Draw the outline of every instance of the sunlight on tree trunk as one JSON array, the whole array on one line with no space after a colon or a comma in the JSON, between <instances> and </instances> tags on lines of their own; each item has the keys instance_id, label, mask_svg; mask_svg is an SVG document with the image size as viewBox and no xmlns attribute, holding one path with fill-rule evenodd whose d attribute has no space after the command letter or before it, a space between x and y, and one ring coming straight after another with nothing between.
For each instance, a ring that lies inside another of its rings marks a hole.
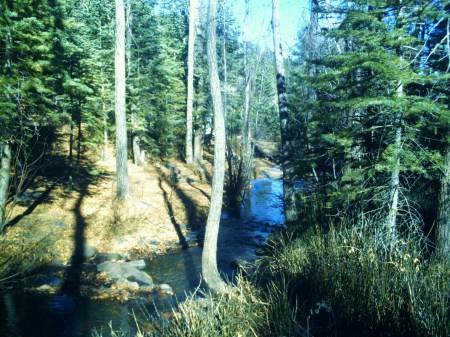
<instances>
[{"instance_id":1,"label":"sunlight on tree trunk","mask_svg":"<svg viewBox=\"0 0 450 337\"><path fill-rule=\"evenodd\" d=\"M209 4L208 15L207 42L207 51L210 80L210 88L214 112L214 129L215 133L214 150L214 164L212 186L211 200L206 227L203 251L202 256L202 269L204 280L211 291L216 292L222 292L226 291L227 287L226 283L222 280L217 267L217 244L223 197L223 190L225 167L225 125L223 108L221 94L220 82L218 74L216 43L217 9L217 0L210 0Z\"/></svg>"},{"instance_id":2,"label":"sunlight on tree trunk","mask_svg":"<svg viewBox=\"0 0 450 337\"><path fill-rule=\"evenodd\" d=\"M200 128L195 131L194 140L194 163L196 164L200 164L202 160L202 152L203 134L203 130Z\"/></svg>"},{"instance_id":3,"label":"sunlight on tree trunk","mask_svg":"<svg viewBox=\"0 0 450 337\"><path fill-rule=\"evenodd\" d=\"M444 160L443 174L441 180L441 188L439 198L439 204L436 234L437 255L443 260L450 259L450 149L447 149Z\"/></svg>"},{"instance_id":4,"label":"sunlight on tree trunk","mask_svg":"<svg viewBox=\"0 0 450 337\"><path fill-rule=\"evenodd\" d=\"M128 179L127 154L127 142L126 119L126 106L125 59L125 10L123 0L116 0L116 35L115 58L115 106L116 128L116 158L117 180L117 192L116 196L118 200L125 200L128 196L129 192Z\"/></svg>"},{"instance_id":5,"label":"sunlight on tree trunk","mask_svg":"<svg viewBox=\"0 0 450 337\"><path fill-rule=\"evenodd\" d=\"M186 163L189 165L193 163L193 118L192 114L193 110L194 86L193 84L194 72L194 54L196 31L196 22L197 18L198 4L197 0L190 0L189 15L189 29L188 52L187 69L188 67L187 84L187 99L186 122Z\"/></svg>"},{"instance_id":6,"label":"sunlight on tree trunk","mask_svg":"<svg viewBox=\"0 0 450 337\"><path fill-rule=\"evenodd\" d=\"M9 187L11 170L11 163L12 159L11 148L7 142L3 141L0 144L1 167L0 168L0 234L4 232L6 224L6 207L8 196Z\"/></svg>"},{"instance_id":7,"label":"sunlight on tree trunk","mask_svg":"<svg viewBox=\"0 0 450 337\"><path fill-rule=\"evenodd\" d=\"M391 173L391 177L389 189L389 197L390 195L389 204L389 212L386 224L387 236L388 241L389 239L389 244L391 251L395 243L397 237L396 222L398 210L399 191L400 179L400 155L402 144L402 115L401 110L400 112L396 112L395 121L394 155L395 162ZM400 98L403 96L403 85L404 84L400 83L397 89L397 97Z\"/></svg>"},{"instance_id":8,"label":"sunlight on tree trunk","mask_svg":"<svg viewBox=\"0 0 450 337\"><path fill-rule=\"evenodd\" d=\"M250 123L251 115L252 80L252 76L249 64L249 57L247 47L247 24L249 12L249 0L245 0L245 15L243 27L243 43L244 49L243 53L245 78L245 100L244 115L242 139L242 148L243 182L242 187L243 191L239 191L242 196L245 189L249 187L250 183L252 167L252 158L251 135Z\"/></svg>"},{"instance_id":9,"label":"sunlight on tree trunk","mask_svg":"<svg viewBox=\"0 0 450 337\"><path fill-rule=\"evenodd\" d=\"M272 4L273 16L272 20L274 49L276 65L276 76L279 114L281 137L281 152L283 172L284 207L285 211L286 222L291 223L297 221L297 215L294 184L294 169L292 159L292 138L287 96L284 64L280 34L279 0L272 0Z\"/></svg>"}]
</instances>

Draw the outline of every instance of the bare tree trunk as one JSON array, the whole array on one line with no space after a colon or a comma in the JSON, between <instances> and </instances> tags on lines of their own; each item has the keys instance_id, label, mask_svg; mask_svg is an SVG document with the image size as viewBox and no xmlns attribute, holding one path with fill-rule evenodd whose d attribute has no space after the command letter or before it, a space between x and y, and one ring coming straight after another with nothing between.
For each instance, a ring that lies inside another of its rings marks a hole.
<instances>
[{"instance_id":1,"label":"bare tree trunk","mask_svg":"<svg viewBox=\"0 0 450 337\"><path fill-rule=\"evenodd\" d=\"M117 192L116 196L118 200L125 200L128 196L129 192L127 158L127 142L126 109L126 93L125 70L125 15L124 0L115 0L116 10L116 35L115 58L115 107L116 129L116 159L117 181Z\"/></svg>"},{"instance_id":2,"label":"bare tree trunk","mask_svg":"<svg viewBox=\"0 0 450 337\"><path fill-rule=\"evenodd\" d=\"M108 141L109 143L108 136L108 118L106 109L105 94L105 86L103 82L103 69L102 72L102 89L101 87L102 95L102 105L103 125L103 147L104 145L103 154L103 159L108 161L109 157L109 148Z\"/></svg>"},{"instance_id":3,"label":"bare tree trunk","mask_svg":"<svg viewBox=\"0 0 450 337\"><path fill-rule=\"evenodd\" d=\"M439 204L437 224L436 233L436 248L437 254L441 259L446 260L450 259L450 149L447 148L444 160L444 171L441 180L441 189L439 197Z\"/></svg>"},{"instance_id":4,"label":"bare tree trunk","mask_svg":"<svg viewBox=\"0 0 450 337\"><path fill-rule=\"evenodd\" d=\"M192 117L193 111L194 85L193 86L194 70L194 54L196 31L196 25L198 6L198 0L190 0L189 15L189 29L188 52L187 69L188 67L187 82L187 100L186 123L186 164L193 164L193 115Z\"/></svg>"},{"instance_id":5,"label":"bare tree trunk","mask_svg":"<svg viewBox=\"0 0 450 337\"><path fill-rule=\"evenodd\" d=\"M241 195L243 195L245 189L249 186L250 182L252 167L252 158L251 135L250 123L251 115L251 106L252 84L252 76L249 64L247 46L246 35L247 23L249 12L249 0L245 0L245 16L243 28L244 46L244 55L245 87L245 101L242 139L242 158L243 164L242 177L243 181Z\"/></svg>"},{"instance_id":6,"label":"bare tree trunk","mask_svg":"<svg viewBox=\"0 0 450 337\"><path fill-rule=\"evenodd\" d=\"M0 141L0 160L1 164L0 171L0 233L3 234L7 223L6 211L6 207L8 196L9 188L11 173L11 163L12 159L11 148L7 141Z\"/></svg>"},{"instance_id":7,"label":"bare tree trunk","mask_svg":"<svg viewBox=\"0 0 450 337\"><path fill-rule=\"evenodd\" d=\"M216 37L217 15L217 0L210 0L208 14L207 43L207 51L210 81L210 88L214 112L214 127L215 133L214 156L214 163L211 200L206 227L205 237L202 258L202 268L204 280L209 288L215 292L222 292L226 291L227 287L226 283L222 280L217 267L217 243L222 206L223 196L223 190L225 167L225 124L217 62Z\"/></svg>"},{"instance_id":8,"label":"bare tree trunk","mask_svg":"<svg viewBox=\"0 0 450 337\"><path fill-rule=\"evenodd\" d=\"M105 83L104 64L102 60L100 64L101 90L102 111L103 121L103 154L102 159L107 160L109 159L109 150L108 127L108 115L106 107L106 96ZM99 28L99 34L100 38L99 41L101 50L103 48L102 37L103 36L102 31L102 26L100 23Z\"/></svg>"},{"instance_id":9,"label":"bare tree trunk","mask_svg":"<svg viewBox=\"0 0 450 337\"><path fill-rule=\"evenodd\" d=\"M145 166L145 152L141 150L140 145L140 140L139 136L137 132L137 107L133 98L131 101L130 115L131 125L131 133L132 151L133 161L135 165L141 166ZM126 67L128 79L132 74L132 58L131 54L132 36L133 35L132 28L132 17L131 0L127 0L126 21L126 61L127 67ZM139 67L137 75L139 79Z\"/></svg>"},{"instance_id":10,"label":"bare tree trunk","mask_svg":"<svg viewBox=\"0 0 450 337\"><path fill-rule=\"evenodd\" d=\"M74 129L74 114L72 110L70 121L70 126L69 145L69 162L72 167L73 159L73 147ZM73 103L72 101L71 106Z\"/></svg>"},{"instance_id":11,"label":"bare tree trunk","mask_svg":"<svg viewBox=\"0 0 450 337\"><path fill-rule=\"evenodd\" d=\"M82 132L82 117L81 106L81 102L79 99L77 106L78 111L77 122L78 133L77 138L77 166L81 165L80 164L81 158L81 152Z\"/></svg>"},{"instance_id":12,"label":"bare tree trunk","mask_svg":"<svg viewBox=\"0 0 450 337\"><path fill-rule=\"evenodd\" d=\"M203 134L203 130L200 128L195 131L194 142L194 163L196 164L200 164L202 160L202 152Z\"/></svg>"},{"instance_id":13,"label":"bare tree trunk","mask_svg":"<svg viewBox=\"0 0 450 337\"><path fill-rule=\"evenodd\" d=\"M294 179L294 168L292 160L292 139L287 95L286 90L286 85L284 64L280 34L279 0L272 0L273 18L272 17L273 33L274 49L276 65L276 76L279 114L281 135L281 155L283 171L283 179L284 203L286 222L291 223L297 220L296 202L295 198Z\"/></svg>"},{"instance_id":14,"label":"bare tree trunk","mask_svg":"<svg viewBox=\"0 0 450 337\"><path fill-rule=\"evenodd\" d=\"M394 153L395 163L391 173L391 177L389 189L389 210L388 217L386 222L387 238L389 241L390 248L392 249L395 243L397 236L396 223L398 211L399 190L400 184L400 155L402 144L402 115L400 111L396 113L394 124L395 126ZM400 98L403 96L403 85L401 82L397 89L397 97Z\"/></svg>"}]
</instances>

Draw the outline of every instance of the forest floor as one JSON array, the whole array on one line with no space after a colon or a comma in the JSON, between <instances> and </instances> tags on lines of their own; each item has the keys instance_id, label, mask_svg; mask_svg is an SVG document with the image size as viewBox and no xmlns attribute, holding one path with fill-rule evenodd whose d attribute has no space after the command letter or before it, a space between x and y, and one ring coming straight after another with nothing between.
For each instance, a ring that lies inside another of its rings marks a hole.
<instances>
[{"instance_id":1,"label":"forest floor","mask_svg":"<svg viewBox=\"0 0 450 337\"><path fill-rule=\"evenodd\" d=\"M5 235L0 238L0 280L4 277L45 266L66 266L80 244L88 250L103 253L134 254L159 254L176 249L199 244L198 233L201 233L206 221L211 191L210 184L213 157L206 152L202 168L190 167L175 159L164 162L151 162L143 168L128 162L130 195L127 201L119 203L114 200L116 184L115 171L115 159L103 160L94 160L93 154L82 158L79 165L72 168L67 164L67 153L54 151L48 158L44 167L28 189L19 197L11 213L9 226ZM277 148L268 143L261 146L263 155L254 161L254 177L261 176L264 169L274 165L268 160Z\"/></svg>"}]
</instances>

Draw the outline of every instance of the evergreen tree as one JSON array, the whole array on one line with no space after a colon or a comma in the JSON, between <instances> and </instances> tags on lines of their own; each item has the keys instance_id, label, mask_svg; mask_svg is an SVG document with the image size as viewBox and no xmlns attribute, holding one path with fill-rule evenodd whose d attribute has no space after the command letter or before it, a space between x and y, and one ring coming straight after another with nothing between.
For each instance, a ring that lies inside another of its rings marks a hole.
<instances>
[{"instance_id":1,"label":"evergreen tree","mask_svg":"<svg viewBox=\"0 0 450 337\"><path fill-rule=\"evenodd\" d=\"M0 57L2 61L0 80L0 154L1 164L0 185L0 232L4 231L7 221L6 207L10 193L19 193L18 186L23 186L23 181L30 172L29 163L25 160L31 158L30 153L32 145L38 142L45 146L47 141L44 133L39 133L44 126L52 125L58 121L59 116L55 107L55 85L60 82L55 56L58 52L53 38L59 35L61 18L56 17L60 12L59 2L42 0L38 1L24 0L22 1L4 1L0 3ZM12 191L12 186L16 186L16 190Z\"/></svg>"},{"instance_id":2,"label":"evergreen tree","mask_svg":"<svg viewBox=\"0 0 450 337\"><path fill-rule=\"evenodd\" d=\"M133 130L140 138L141 147L148 150L151 155L159 157L178 155L186 144L180 140L179 134L185 134L185 126L186 98L184 82L185 44L184 40L186 27L182 13L184 9L182 1L176 1L158 8L158 14L156 10L156 4L148 1L137 0L132 3L133 12L132 31L134 32L131 47L131 72L128 83L128 90L130 98L129 108L136 109L136 118Z\"/></svg>"},{"instance_id":3,"label":"evergreen tree","mask_svg":"<svg viewBox=\"0 0 450 337\"><path fill-rule=\"evenodd\" d=\"M336 29L327 29L324 42L330 47L321 49L326 51L335 49L334 53L310 56L310 69L314 68L315 76L303 76L304 82L299 81L300 87L299 97L305 97L305 102L300 104L300 110L314 112L297 119L308 121L307 129L300 134L299 141L311 162L301 166L312 168L328 199L328 212L332 215L369 215L380 220L391 245L395 244L397 235L415 223L423 224L420 215L423 202L410 193L412 187L426 186L436 179L437 171L441 161L439 153L424 138L428 126L438 127L438 121L447 114L445 106L417 89L429 80L423 72L424 62L415 62L415 51L421 49L416 29L427 7L419 2L377 2L355 1L339 5L331 15L328 7L318 15L335 17Z\"/></svg>"}]
</instances>

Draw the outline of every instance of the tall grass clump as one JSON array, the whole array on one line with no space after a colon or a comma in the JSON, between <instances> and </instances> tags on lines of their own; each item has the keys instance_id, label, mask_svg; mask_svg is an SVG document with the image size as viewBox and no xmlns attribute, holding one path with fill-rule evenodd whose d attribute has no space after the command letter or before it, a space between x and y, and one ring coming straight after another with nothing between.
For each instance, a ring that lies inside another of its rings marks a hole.
<instances>
[{"instance_id":1,"label":"tall grass clump","mask_svg":"<svg viewBox=\"0 0 450 337\"><path fill-rule=\"evenodd\" d=\"M247 281L239 278L236 286L232 287L230 292L219 295L207 294L193 295L185 301L167 318L167 314L161 314L147 317L147 321L140 326L137 337L183 337L214 336L221 337L238 336L247 337L264 336L267 331L267 304L261 301L259 291Z\"/></svg>"},{"instance_id":2,"label":"tall grass clump","mask_svg":"<svg viewBox=\"0 0 450 337\"><path fill-rule=\"evenodd\" d=\"M297 308L297 319L311 335L380 336L450 336L449 298L450 290L449 262L427 261L424 257L423 250L416 237L396 240L394 249L388 255L378 232L373 229L377 226L372 226L352 226L332 227L325 233L318 229L298 237L284 235L273 240L272 256L267 258L263 265L273 281L282 284L289 280L286 292L290 300L291 310Z\"/></svg>"}]
</instances>

